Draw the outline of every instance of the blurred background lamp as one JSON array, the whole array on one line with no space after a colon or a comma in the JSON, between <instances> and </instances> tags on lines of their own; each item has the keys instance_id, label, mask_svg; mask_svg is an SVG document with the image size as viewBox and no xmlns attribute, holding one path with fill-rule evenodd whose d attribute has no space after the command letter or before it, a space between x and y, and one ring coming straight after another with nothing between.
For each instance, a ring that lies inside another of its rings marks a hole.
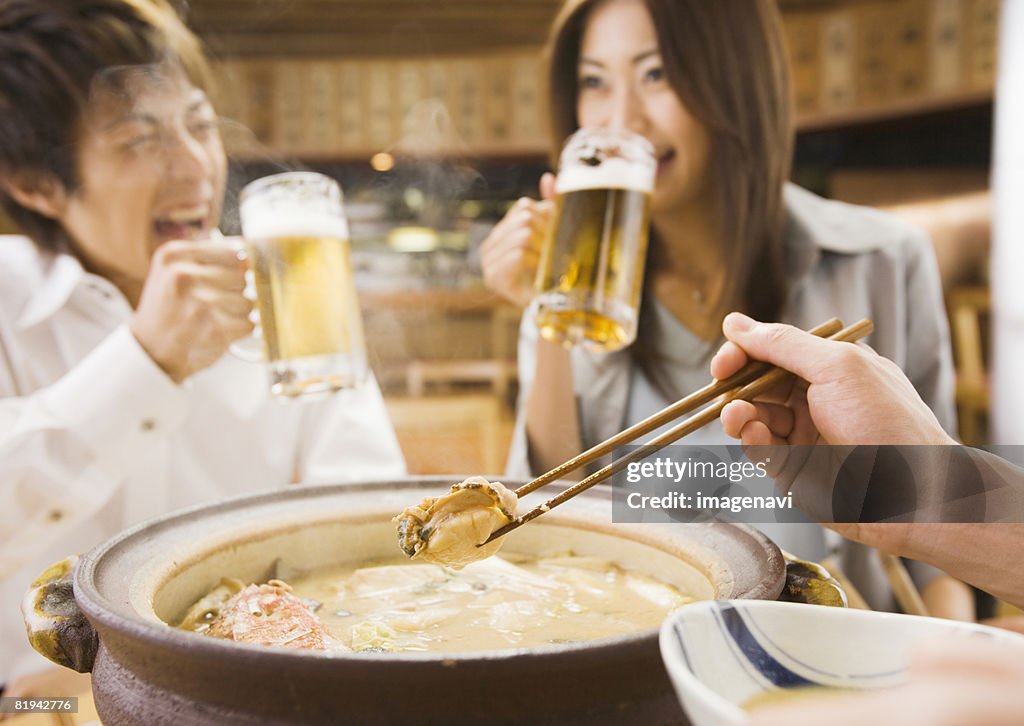
<instances>
[{"instance_id":1,"label":"blurred background lamp","mask_svg":"<svg viewBox=\"0 0 1024 726\"><path fill-rule=\"evenodd\" d=\"M388 244L394 250L400 252L427 252L437 249L439 242L439 236L437 231L426 227L410 226L392 228L388 235Z\"/></svg>"},{"instance_id":2,"label":"blurred background lamp","mask_svg":"<svg viewBox=\"0 0 1024 726\"><path fill-rule=\"evenodd\" d=\"M392 170L394 167L395 161L393 156L386 152L380 152L373 155L370 160L370 165L375 171L382 172L386 172Z\"/></svg>"}]
</instances>

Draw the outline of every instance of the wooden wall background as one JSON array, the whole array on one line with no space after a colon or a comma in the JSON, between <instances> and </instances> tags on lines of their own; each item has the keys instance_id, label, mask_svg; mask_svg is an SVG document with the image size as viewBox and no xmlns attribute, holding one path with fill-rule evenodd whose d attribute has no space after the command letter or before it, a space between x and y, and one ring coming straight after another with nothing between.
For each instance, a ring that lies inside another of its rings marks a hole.
<instances>
[{"instance_id":1,"label":"wooden wall background","mask_svg":"<svg viewBox=\"0 0 1024 726\"><path fill-rule=\"evenodd\" d=\"M235 153L259 158L263 151L312 160L355 159L386 151L433 156L543 157L547 149L541 49L560 0L192 0L188 7L188 21L202 35L218 60L221 114L237 121ZM791 59L799 130L814 130L989 102L994 87L999 0L781 0Z\"/></svg>"}]
</instances>

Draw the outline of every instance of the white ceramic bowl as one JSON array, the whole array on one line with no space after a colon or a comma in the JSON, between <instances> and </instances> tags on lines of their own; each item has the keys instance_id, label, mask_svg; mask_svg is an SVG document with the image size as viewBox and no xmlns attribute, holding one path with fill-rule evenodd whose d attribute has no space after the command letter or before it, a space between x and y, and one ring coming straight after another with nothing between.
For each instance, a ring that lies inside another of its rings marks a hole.
<instances>
[{"instance_id":1,"label":"white ceramic bowl","mask_svg":"<svg viewBox=\"0 0 1024 726\"><path fill-rule=\"evenodd\" d=\"M831 687L861 689L891 686L904 682L911 646L919 640L948 640L952 638L980 638L1004 640L1024 649L1023 636L998 629L942 619L782 602L725 600L700 602L680 608L665 621L660 632L661 653L673 685L693 726L717 726L747 723L747 715L740 705L760 694L782 688L819 685Z\"/></svg>"}]
</instances>

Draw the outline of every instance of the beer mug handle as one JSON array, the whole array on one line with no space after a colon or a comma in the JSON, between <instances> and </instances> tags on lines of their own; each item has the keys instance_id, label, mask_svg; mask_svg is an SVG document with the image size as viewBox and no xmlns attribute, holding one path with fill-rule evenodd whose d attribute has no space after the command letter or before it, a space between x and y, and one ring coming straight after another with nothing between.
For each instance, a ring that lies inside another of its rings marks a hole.
<instances>
[{"instance_id":1,"label":"beer mug handle","mask_svg":"<svg viewBox=\"0 0 1024 726\"><path fill-rule=\"evenodd\" d=\"M258 309L254 306L249 318L256 326L252 333L231 343L228 351L237 358L244 361L257 363L265 361ZM225 237L218 230L214 230L210 237L210 242L234 250L241 260L248 257L243 239L236 237ZM242 295L255 304L256 299L254 277L251 270L247 270L245 274L246 285Z\"/></svg>"},{"instance_id":2,"label":"beer mug handle","mask_svg":"<svg viewBox=\"0 0 1024 726\"><path fill-rule=\"evenodd\" d=\"M230 343L229 350L235 357L247 362L260 363L265 361L261 328L258 308L254 305L249 317L255 327L251 334ZM243 295L254 304L256 300L254 275L251 269L246 271L245 276L246 283ZM245 250L243 246L240 251L240 255L246 255Z\"/></svg>"}]
</instances>

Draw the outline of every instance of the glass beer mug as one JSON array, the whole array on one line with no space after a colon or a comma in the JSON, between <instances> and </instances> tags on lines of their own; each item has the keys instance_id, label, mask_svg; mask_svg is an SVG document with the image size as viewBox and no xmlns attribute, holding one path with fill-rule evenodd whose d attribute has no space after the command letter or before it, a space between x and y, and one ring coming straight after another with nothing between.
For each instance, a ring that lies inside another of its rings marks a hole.
<instances>
[{"instance_id":1,"label":"glass beer mug","mask_svg":"<svg viewBox=\"0 0 1024 726\"><path fill-rule=\"evenodd\" d=\"M265 362L270 367L272 392L285 396L317 394L359 386L367 375L367 359L360 311L352 273L347 222L343 212L341 190L334 180L318 173L294 172L263 177L245 186L240 197L241 226L254 280Z\"/></svg>"},{"instance_id":2,"label":"glass beer mug","mask_svg":"<svg viewBox=\"0 0 1024 726\"><path fill-rule=\"evenodd\" d=\"M622 129L584 128L569 137L561 154L557 179L554 220L543 247L536 282L537 296L533 302L536 322L543 338L569 347L579 345L597 351L615 351L635 341L647 246L651 199L657 166L652 146L644 137Z\"/></svg>"}]
</instances>

